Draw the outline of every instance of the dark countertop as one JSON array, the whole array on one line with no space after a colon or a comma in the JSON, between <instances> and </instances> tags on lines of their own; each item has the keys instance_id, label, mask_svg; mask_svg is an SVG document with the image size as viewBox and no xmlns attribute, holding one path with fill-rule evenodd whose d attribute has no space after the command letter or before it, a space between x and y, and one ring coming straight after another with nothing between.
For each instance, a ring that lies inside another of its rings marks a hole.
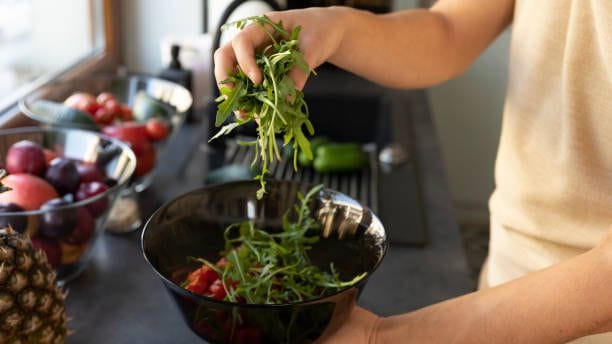
<instances>
[{"instance_id":1,"label":"dark countertop","mask_svg":"<svg viewBox=\"0 0 612 344\"><path fill-rule=\"evenodd\" d=\"M412 117L415 135L414 143L420 178L425 217L428 227L429 243L422 247L392 244L384 261L371 278L360 299L360 304L381 315L389 315L412 310L471 291L472 287L452 206L434 127L429 112L426 95L422 90L397 93L409 107L406 111ZM186 326L161 283L147 265L140 251L139 243L140 231L126 234L105 234L95 246L91 262L81 276L68 283L67 313L70 319L69 326L74 332L69 338L68 343L196 343L200 341ZM139 196L143 206L148 211L184 192L200 187L207 164L207 148L205 144L208 132L204 125L185 125L167 154L152 187Z\"/></svg>"}]
</instances>

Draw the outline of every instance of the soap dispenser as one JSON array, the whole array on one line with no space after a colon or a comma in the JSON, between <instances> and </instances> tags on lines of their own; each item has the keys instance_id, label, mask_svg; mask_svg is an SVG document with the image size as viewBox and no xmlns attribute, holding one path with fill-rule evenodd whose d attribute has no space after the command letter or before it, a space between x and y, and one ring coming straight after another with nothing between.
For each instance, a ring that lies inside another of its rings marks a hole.
<instances>
[{"instance_id":1,"label":"soap dispenser","mask_svg":"<svg viewBox=\"0 0 612 344\"><path fill-rule=\"evenodd\" d=\"M171 59L169 65L160 72L158 76L159 78L174 82L181 85L186 88L190 92L192 92L192 71L185 69L183 69L179 58L180 50L180 46L174 43L171 47ZM187 112L186 117L186 122L194 122L192 106Z\"/></svg>"}]
</instances>

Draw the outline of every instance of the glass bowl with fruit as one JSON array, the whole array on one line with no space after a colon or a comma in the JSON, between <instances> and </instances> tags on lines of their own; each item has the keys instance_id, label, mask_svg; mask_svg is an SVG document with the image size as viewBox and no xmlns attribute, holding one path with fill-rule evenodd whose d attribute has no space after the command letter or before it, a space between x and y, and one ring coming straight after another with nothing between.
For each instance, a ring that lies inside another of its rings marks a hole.
<instances>
[{"instance_id":1,"label":"glass bowl with fruit","mask_svg":"<svg viewBox=\"0 0 612 344\"><path fill-rule=\"evenodd\" d=\"M212 343L312 343L320 337L333 332L346 320L371 275L381 263L386 253L388 243L384 228L376 215L353 199L339 192L294 181L268 180L266 196L259 201L255 196L260 186L258 181L243 181L220 184L192 191L169 202L154 213L146 224L142 233L141 246L146 260L164 284L187 324L198 336Z\"/></svg>"},{"instance_id":2,"label":"glass bowl with fruit","mask_svg":"<svg viewBox=\"0 0 612 344\"><path fill-rule=\"evenodd\" d=\"M45 252L50 263L56 270L59 283L63 283L77 276L85 267L91 254L91 248L103 231L111 208L127 185L136 168L136 157L128 145L116 139L86 130L36 127L0 130L1 181L0 196L0 229L10 225L15 231L25 233L31 237L33 244Z\"/></svg>"},{"instance_id":3,"label":"glass bowl with fruit","mask_svg":"<svg viewBox=\"0 0 612 344\"><path fill-rule=\"evenodd\" d=\"M23 113L32 119L52 127L66 127L97 131L126 142L136 155L137 163L133 181L130 185L132 191L140 192L149 186L153 178L156 164L174 135L178 132L192 103L191 93L185 88L173 82L146 76L116 76L99 75L88 78L66 81L53 82L20 101L20 107Z\"/></svg>"}]
</instances>

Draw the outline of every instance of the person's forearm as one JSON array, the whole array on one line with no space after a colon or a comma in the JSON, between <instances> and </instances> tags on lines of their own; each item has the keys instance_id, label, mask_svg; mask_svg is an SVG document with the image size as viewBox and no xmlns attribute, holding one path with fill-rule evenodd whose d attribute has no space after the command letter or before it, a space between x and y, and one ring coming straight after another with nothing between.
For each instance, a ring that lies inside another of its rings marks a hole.
<instances>
[{"instance_id":1,"label":"person's forearm","mask_svg":"<svg viewBox=\"0 0 612 344\"><path fill-rule=\"evenodd\" d=\"M407 314L385 318L379 322L373 339L376 344L389 343L561 343L590 334L612 331L612 264L609 258L596 251L590 251L585 254L545 270L531 274L509 283L487 290L466 295Z\"/></svg>"},{"instance_id":2,"label":"person's forearm","mask_svg":"<svg viewBox=\"0 0 612 344\"><path fill-rule=\"evenodd\" d=\"M418 9L402 11L385 15L375 15L368 12L342 8L336 8L341 26L345 27L345 33L338 49L330 58L331 63L386 86L405 88L416 88L427 87L447 80L462 73L510 22L512 14L512 0L483 1L442 1L429 10Z\"/></svg>"}]
</instances>

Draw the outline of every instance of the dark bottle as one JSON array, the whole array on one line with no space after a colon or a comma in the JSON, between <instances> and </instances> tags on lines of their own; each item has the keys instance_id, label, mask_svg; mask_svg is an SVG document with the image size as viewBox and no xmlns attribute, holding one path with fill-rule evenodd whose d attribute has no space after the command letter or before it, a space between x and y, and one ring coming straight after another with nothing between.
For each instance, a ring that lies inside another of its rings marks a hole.
<instances>
[{"instance_id":1,"label":"dark bottle","mask_svg":"<svg viewBox=\"0 0 612 344\"><path fill-rule=\"evenodd\" d=\"M180 50L180 46L175 44L171 46L171 60L167 68L163 69L158 76L163 79L171 81L181 85L187 89L188 91L192 92L192 71L185 69L183 69L179 58ZM187 111L186 118L186 122L194 122L193 110L193 106Z\"/></svg>"}]
</instances>

